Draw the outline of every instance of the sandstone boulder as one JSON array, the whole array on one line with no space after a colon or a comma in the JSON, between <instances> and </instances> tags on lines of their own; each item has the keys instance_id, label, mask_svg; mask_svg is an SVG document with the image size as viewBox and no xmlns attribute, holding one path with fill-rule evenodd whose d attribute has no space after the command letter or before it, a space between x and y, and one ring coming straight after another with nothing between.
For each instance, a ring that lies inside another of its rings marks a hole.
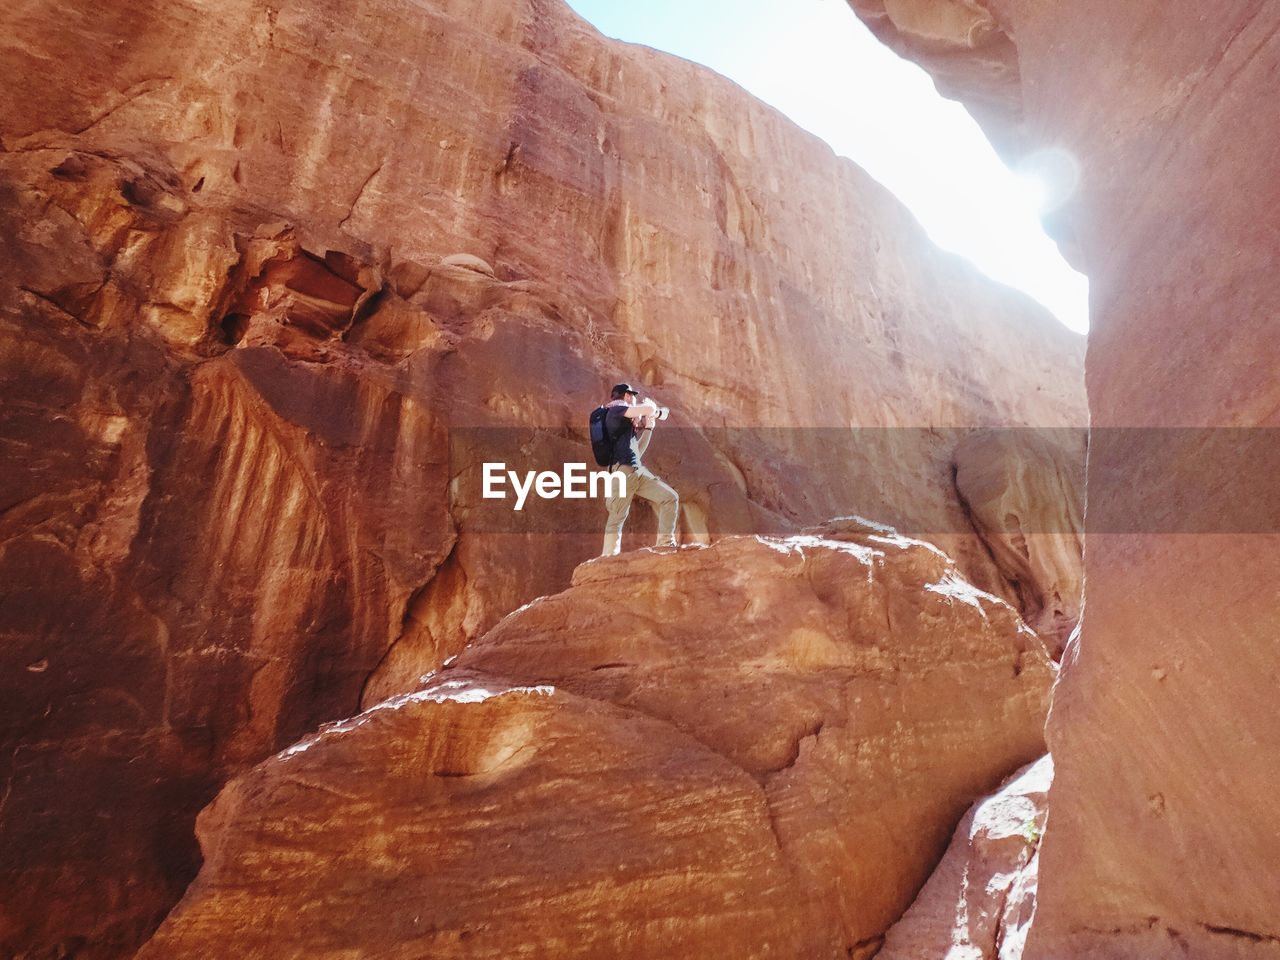
<instances>
[{"instance_id":1,"label":"sandstone boulder","mask_svg":"<svg viewBox=\"0 0 1280 960\"><path fill-rule=\"evenodd\" d=\"M1040 837L1045 827L1048 794L1052 776L1052 760L1046 756L1018 773L996 793L980 801L961 821L946 855L906 914L889 929L879 960L1021 960L1027 932L1034 913Z\"/></svg>"},{"instance_id":2,"label":"sandstone boulder","mask_svg":"<svg viewBox=\"0 0 1280 960\"><path fill-rule=\"evenodd\" d=\"M1054 671L1040 643L1008 605L971 587L936 548L854 520L827 527L835 537L730 538L673 553L640 552L586 563L566 592L535 601L511 615L414 693L394 698L299 743L232 783L200 818L203 872L140 958L251 955L322 958L352 955L470 957L870 956L936 864L956 821L973 799L1041 750L1041 717Z\"/></svg>"}]
</instances>

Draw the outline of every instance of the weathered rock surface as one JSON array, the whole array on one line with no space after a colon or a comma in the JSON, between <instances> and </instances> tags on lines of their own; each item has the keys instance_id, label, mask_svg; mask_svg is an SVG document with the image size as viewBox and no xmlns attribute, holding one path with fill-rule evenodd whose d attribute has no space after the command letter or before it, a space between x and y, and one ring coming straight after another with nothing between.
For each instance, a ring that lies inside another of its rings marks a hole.
<instances>
[{"instance_id":1,"label":"weathered rock surface","mask_svg":"<svg viewBox=\"0 0 1280 960\"><path fill-rule=\"evenodd\" d=\"M1022 107L1018 150L1054 149L1072 155L1082 171L1079 190L1054 218L1055 230L1091 281L1093 315L1086 376L1094 431L1088 481L1087 609L1078 646L1068 649L1048 728L1056 772L1042 857L1039 905L1027 952L1033 958L1255 958L1280 956L1280 834L1273 827L1280 768L1272 759L1280 733L1276 708L1276 625L1280 620L1280 503L1274 495L1274 452L1224 472L1214 452L1234 446L1226 430L1280 426L1274 357L1280 301L1274 222L1280 199L1280 118L1273 107L1280 64L1280 7L1255 0L1232 0L1209 8L1186 0L1049 4L1031 0L1004 0L986 5L1016 43ZM1201 429L1183 460L1156 474L1149 469L1152 445L1115 430ZM1186 525L1187 516L1240 503L1259 506L1254 522ZM921 4L944 18L952 3ZM969 75L975 83L986 71L979 60Z\"/></svg>"},{"instance_id":2,"label":"weathered rock surface","mask_svg":"<svg viewBox=\"0 0 1280 960\"><path fill-rule=\"evenodd\" d=\"M581 421L604 387L622 377L642 379L691 427L656 442L654 465L681 489L686 534L795 527L843 512L906 513L944 542L979 586L1014 596L973 536L950 483L951 444L920 429L834 459L816 428L1080 423L1079 342L1036 307L932 248L910 216L860 171L730 84L684 62L603 40L557 3L447 0L60 3L7 5L0 13L0 372L5 470L0 478L0 612L6 664L0 701L0 955L124 956L159 920L196 871L192 819L224 780L318 725L400 691L530 597L563 589L575 565L598 549L597 507L587 504L568 533L505 528L479 498L480 428L543 427L530 447L506 438L506 457L522 470L585 458Z\"/></svg>"},{"instance_id":3,"label":"weathered rock surface","mask_svg":"<svg viewBox=\"0 0 1280 960\"><path fill-rule=\"evenodd\" d=\"M975 432L964 437L955 448L956 487L996 565L1010 586L1025 620L1044 639L1057 659L1079 619L1082 591L1085 430L998 430Z\"/></svg>"},{"instance_id":4,"label":"weathered rock surface","mask_svg":"<svg viewBox=\"0 0 1280 960\"><path fill-rule=\"evenodd\" d=\"M997 143L1016 142L1022 117L1023 90L1020 83L1019 52L1003 14L1003 4L986 0L847 0L880 41L902 55L916 60L933 74L940 94L963 101Z\"/></svg>"},{"instance_id":5,"label":"weathered rock surface","mask_svg":"<svg viewBox=\"0 0 1280 960\"><path fill-rule=\"evenodd\" d=\"M1039 840L1045 824L1048 791L1052 780L1052 760L1046 756L1011 778L999 791L977 803L961 822L942 861L905 915L889 929L877 960L1020 960L1035 907Z\"/></svg>"},{"instance_id":6,"label":"weathered rock surface","mask_svg":"<svg viewBox=\"0 0 1280 960\"><path fill-rule=\"evenodd\" d=\"M667 555L646 551L585 563L566 592L543 598L510 615L416 693L399 696L302 741L230 784L199 820L205 867L140 958L234 956L326 958L352 955L460 957L840 957L867 955L924 882L968 804L1042 749L1041 720L1054 670L1037 638L1007 604L970 586L935 547L851 520L824 525L825 537L733 538Z\"/></svg>"}]
</instances>

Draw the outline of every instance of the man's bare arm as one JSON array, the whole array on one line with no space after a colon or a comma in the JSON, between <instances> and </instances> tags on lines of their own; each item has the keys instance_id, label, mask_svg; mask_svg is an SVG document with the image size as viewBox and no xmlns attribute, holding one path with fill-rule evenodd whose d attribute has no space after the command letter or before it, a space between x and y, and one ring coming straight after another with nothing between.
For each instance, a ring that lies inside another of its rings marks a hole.
<instances>
[{"instance_id":1,"label":"man's bare arm","mask_svg":"<svg viewBox=\"0 0 1280 960\"><path fill-rule=\"evenodd\" d=\"M652 422L646 422L644 427L640 430L636 445L638 454L643 457L653 435L653 429Z\"/></svg>"},{"instance_id":2,"label":"man's bare arm","mask_svg":"<svg viewBox=\"0 0 1280 960\"><path fill-rule=\"evenodd\" d=\"M624 412L625 417L633 419L656 415L659 409L656 403L651 399L647 399L637 404L627 407Z\"/></svg>"}]
</instances>

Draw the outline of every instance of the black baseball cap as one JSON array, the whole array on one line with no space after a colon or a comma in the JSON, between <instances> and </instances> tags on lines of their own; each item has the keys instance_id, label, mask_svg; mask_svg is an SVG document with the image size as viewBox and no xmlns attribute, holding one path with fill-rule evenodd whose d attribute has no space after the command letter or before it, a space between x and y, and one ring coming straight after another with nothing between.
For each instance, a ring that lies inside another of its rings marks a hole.
<instances>
[{"instance_id":1,"label":"black baseball cap","mask_svg":"<svg viewBox=\"0 0 1280 960\"><path fill-rule=\"evenodd\" d=\"M615 385L612 389L611 396L618 397L627 393L638 394L640 392L629 384L624 382Z\"/></svg>"}]
</instances>

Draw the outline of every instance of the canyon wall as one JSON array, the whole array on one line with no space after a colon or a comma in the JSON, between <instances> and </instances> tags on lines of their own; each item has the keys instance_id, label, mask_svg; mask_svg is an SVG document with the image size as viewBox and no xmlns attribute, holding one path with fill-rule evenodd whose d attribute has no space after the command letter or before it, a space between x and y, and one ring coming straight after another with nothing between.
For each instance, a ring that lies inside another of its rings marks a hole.
<instances>
[{"instance_id":1,"label":"canyon wall","mask_svg":"<svg viewBox=\"0 0 1280 960\"><path fill-rule=\"evenodd\" d=\"M854 0L883 38L932 69L944 59L941 87L967 97L1014 161L1067 154L1079 165L1080 186L1051 222L1066 251L1091 278L1092 314L1086 382L1093 426L1088 482L1087 603L1079 640L1068 648L1048 728L1056 769L1041 857L1039 904L1027 949L1033 958L1280 957L1280 835L1273 826L1280 768L1273 762L1280 724L1274 705L1280 562L1274 428L1280 424L1275 357L1280 301L1275 215L1280 206L1280 122L1273 107L1280 68L1280 9L1258 0L1234 0L1209 7L1186 0L955 3ZM971 42L937 43L937 35L966 11L976 28ZM1002 77L1019 76L1018 94L994 112L990 105L1009 85L991 80L998 60Z\"/></svg>"},{"instance_id":2,"label":"canyon wall","mask_svg":"<svg viewBox=\"0 0 1280 960\"><path fill-rule=\"evenodd\" d=\"M224 781L316 727L409 688L522 602L564 588L574 567L599 549L595 504L552 524L510 525L510 510L480 502L477 466L496 442L517 468L585 459L584 416L615 380L638 379L678 412L654 446L653 465L680 489L685 537L787 529L857 510L942 542L973 583L1016 602L1029 595L975 534L952 481L956 427L1081 426L1081 342L1035 305L932 247L910 215L859 170L727 81L683 61L602 39L557 2L130 0L109 4L11 3L0 14L0 378L6 391L0 433L8 468L0 480L0 622L5 633L0 822L0 952L15 956L126 956L179 898L200 863L191 824ZM857 426L857 442L833 448L831 434Z\"/></svg>"}]
</instances>

